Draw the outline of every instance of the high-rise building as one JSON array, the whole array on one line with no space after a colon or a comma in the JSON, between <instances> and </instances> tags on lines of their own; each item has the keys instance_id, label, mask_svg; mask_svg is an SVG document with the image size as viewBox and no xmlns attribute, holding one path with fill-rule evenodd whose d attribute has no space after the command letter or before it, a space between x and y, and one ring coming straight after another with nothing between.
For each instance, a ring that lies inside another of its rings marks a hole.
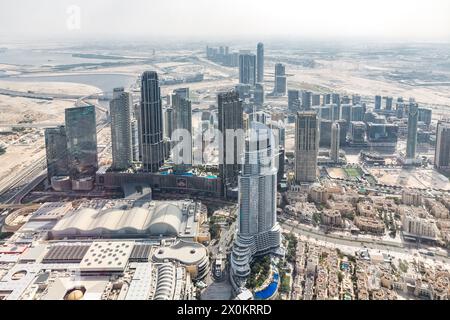
<instances>
[{"instance_id":1,"label":"high-rise building","mask_svg":"<svg viewBox=\"0 0 450 320\"><path fill-rule=\"evenodd\" d=\"M262 106L264 103L264 88L263 84L259 83L258 82L255 86L254 91L254 103L259 106Z\"/></svg>"},{"instance_id":2,"label":"high-rise building","mask_svg":"<svg viewBox=\"0 0 450 320\"><path fill-rule=\"evenodd\" d=\"M125 92L123 88L115 88L113 91L113 98L110 103L111 125L112 156L112 168L115 170L123 170L129 168L133 160L132 128L131 126L133 102L132 101L132 96L129 92Z\"/></svg>"},{"instance_id":3,"label":"high-rise building","mask_svg":"<svg viewBox=\"0 0 450 320\"><path fill-rule=\"evenodd\" d=\"M341 116L341 105L339 104L332 104L331 107L332 116L332 120L335 121L340 120Z\"/></svg>"},{"instance_id":4,"label":"high-rise building","mask_svg":"<svg viewBox=\"0 0 450 320\"><path fill-rule=\"evenodd\" d=\"M192 111L191 102L189 99L189 88L183 88L179 89L175 89L171 99L174 112L174 130L186 130L189 134L191 138L191 147L192 145ZM182 159L183 159L183 164L179 163L176 163L175 170L176 172L186 171L192 163L192 147L188 150L181 149L179 154L174 156L175 163ZM181 137L175 137L175 139L179 139ZM183 154L187 151L187 152L191 154Z\"/></svg>"},{"instance_id":5,"label":"high-rise building","mask_svg":"<svg viewBox=\"0 0 450 320\"><path fill-rule=\"evenodd\" d=\"M174 129L184 129L192 133L192 109L191 102L189 99L189 88L184 88L180 89L176 89L172 95L172 106L174 113Z\"/></svg>"},{"instance_id":6,"label":"high-rise building","mask_svg":"<svg viewBox=\"0 0 450 320\"><path fill-rule=\"evenodd\" d=\"M361 96L359 95L352 95L352 105L362 104L361 103Z\"/></svg>"},{"instance_id":7,"label":"high-rise building","mask_svg":"<svg viewBox=\"0 0 450 320\"><path fill-rule=\"evenodd\" d=\"M323 101L322 105L328 105L332 103L331 94L324 94L323 97Z\"/></svg>"},{"instance_id":8,"label":"high-rise building","mask_svg":"<svg viewBox=\"0 0 450 320\"><path fill-rule=\"evenodd\" d=\"M445 121L439 121L437 126L436 137L436 141L435 160L434 164L436 169L448 171L450 168L450 119Z\"/></svg>"},{"instance_id":9,"label":"high-rise building","mask_svg":"<svg viewBox=\"0 0 450 320\"><path fill-rule=\"evenodd\" d=\"M287 87L286 78L285 67L282 63L278 63L276 64L275 65L275 80L274 93L280 95L285 95L286 93Z\"/></svg>"},{"instance_id":10,"label":"high-rise building","mask_svg":"<svg viewBox=\"0 0 450 320\"><path fill-rule=\"evenodd\" d=\"M376 96L375 97L375 110L381 110L382 101L382 97L378 95Z\"/></svg>"},{"instance_id":11,"label":"high-rise building","mask_svg":"<svg viewBox=\"0 0 450 320\"><path fill-rule=\"evenodd\" d=\"M365 110L364 112L364 107L360 105L354 105L356 106L352 106L351 113L351 117L352 121L362 121L364 120Z\"/></svg>"},{"instance_id":12,"label":"high-rise building","mask_svg":"<svg viewBox=\"0 0 450 320\"><path fill-rule=\"evenodd\" d=\"M385 97L385 109L389 111L392 110L393 102L393 98L391 97Z\"/></svg>"},{"instance_id":13,"label":"high-rise building","mask_svg":"<svg viewBox=\"0 0 450 320\"><path fill-rule=\"evenodd\" d=\"M131 126L132 130L132 139L133 161L135 162L139 162L141 161L140 150L140 130L139 126L140 120L140 103L135 103L133 107Z\"/></svg>"},{"instance_id":14,"label":"high-rise building","mask_svg":"<svg viewBox=\"0 0 450 320\"><path fill-rule=\"evenodd\" d=\"M319 142L319 146L322 148L330 148L331 142L331 131L333 122L332 120L324 119L320 119L320 124L319 135L320 137Z\"/></svg>"},{"instance_id":15,"label":"high-rise building","mask_svg":"<svg viewBox=\"0 0 450 320\"><path fill-rule=\"evenodd\" d=\"M152 71L145 71L141 78L141 100L140 127L141 139L140 139L143 170L147 172L157 172L164 162L163 122L162 111L162 106L158 76L156 72Z\"/></svg>"},{"instance_id":16,"label":"high-rise building","mask_svg":"<svg viewBox=\"0 0 450 320\"><path fill-rule=\"evenodd\" d=\"M237 186L238 182L238 177L240 169L239 159L241 158L243 150L239 145L240 141L230 141L229 144L233 143L234 145L232 149L227 148L227 131L236 132L236 130L243 130L244 126L243 121L243 106L238 94L234 91L218 93L218 128L222 135L222 142L219 146L219 167L220 175L224 188L224 196L227 197L227 191ZM233 152L232 161L227 161L227 159L232 157L227 153Z\"/></svg>"},{"instance_id":17,"label":"high-rise building","mask_svg":"<svg viewBox=\"0 0 450 320\"><path fill-rule=\"evenodd\" d=\"M432 121L432 109L426 108L419 108L419 121L424 122L425 125L430 126Z\"/></svg>"},{"instance_id":18,"label":"high-rise building","mask_svg":"<svg viewBox=\"0 0 450 320\"><path fill-rule=\"evenodd\" d=\"M257 46L257 82L259 83L263 83L264 81L264 47L263 43L258 43Z\"/></svg>"},{"instance_id":19,"label":"high-rise building","mask_svg":"<svg viewBox=\"0 0 450 320\"><path fill-rule=\"evenodd\" d=\"M320 98L321 98L320 94L313 94L312 97L312 104L310 105L315 106L320 106Z\"/></svg>"},{"instance_id":20,"label":"high-rise building","mask_svg":"<svg viewBox=\"0 0 450 320\"><path fill-rule=\"evenodd\" d=\"M409 159L415 159L416 157L417 134L418 114L418 105L415 103L411 103L409 104L408 113L408 126L407 141L406 158Z\"/></svg>"},{"instance_id":21,"label":"high-rise building","mask_svg":"<svg viewBox=\"0 0 450 320\"><path fill-rule=\"evenodd\" d=\"M235 288L241 287L250 273L250 264L253 257L265 255L272 253L278 253L281 241L281 230L276 218L276 196L277 170L274 163L273 138L267 126L257 122L250 123L250 129L245 141L245 149L242 173L239 177L239 227L231 255L231 277L232 283Z\"/></svg>"},{"instance_id":22,"label":"high-rise building","mask_svg":"<svg viewBox=\"0 0 450 320\"><path fill-rule=\"evenodd\" d=\"M334 93L331 96L331 101L332 99L331 103L340 106L341 104L340 94Z\"/></svg>"},{"instance_id":23,"label":"high-rise building","mask_svg":"<svg viewBox=\"0 0 450 320\"><path fill-rule=\"evenodd\" d=\"M244 84L249 84L253 87L256 83L256 56L253 54L248 53L244 53L239 55L239 83Z\"/></svg>"},{"instance_id":24,"label":"high-rise building","mask_svg":"<svg viewBox=\"0 0 450 320\"><path fill-rule=\"evenodd\" d=\"M302 96L301 100L302 104L302 108L303 110L307 110L311 109L311 101L312 93L308 91L302 91Z\"/></svg>"},{"instance_id":25,"label":"high-rise building","mask_svg":"<svg viewBox=\"0 0 450 320\"><path fill-rule=\"evenodd\" d=\"M95 106L90 105L85 106L69 108L65 110L65 118L67 142L68 161L69 173L72 179L94 178L98 168L97 141L96 118Z\"/></svg>"},{"instance_id":26,"label":"high-rise building","mask_svg":"<svg viewBox=\"0 0 450 320\"><path fill-rule=\"evenodd\" d=\"M288 110L291 112L297 112L299 111L298 107L299 97L300 99L299 90L288 90Z\"/></svg>"},{"instance_id":27,"label":"high-rise building","mask_svg":"<svg viewBox=\"0 0 450 320\"><path fill-rule=\"evenodd\" d=\"M313 182L316 180L317 174L317 161L319 146L319 120L315 111L305 111L297 113L295 140L295 174L297 183Z\"/></svg>"},{"instance_id":28,"label":"high-rise building","mask_svg":"<svg viewBox=\"0 0 450 320\"><path fill-rule=\"evenodd\" d=\"M53 128L46 128L45 131L46 158L47 160L47 173L48 181L51 182L51 178L57 176L67 176L69 173L67 151L67 142L66 131L64 126L61 126Z\"/></svg>"},{"instance_id":29,"label":"high-rise building","mask_svg":"<svg viewBox=\"0 0 450 320\"><path fill-rule=\"evenodd\" d=\"M174 130L174 111L172 107L167 107L164 111L164 135L165 137L170 139L172 138L172 134Z\"/></svg>"},{"instance_id":30,"label":"high-rise building","mask_svg":"<svg viewBox=\"0 0 450 320\"><path fill-rule=\"evenodd\" d=\"M332 161L336 163L339 162L340 139L340 128L339 124L336 122L332 124L331 133L331 142L330 157Z\"/></svg>"}]
</instances>

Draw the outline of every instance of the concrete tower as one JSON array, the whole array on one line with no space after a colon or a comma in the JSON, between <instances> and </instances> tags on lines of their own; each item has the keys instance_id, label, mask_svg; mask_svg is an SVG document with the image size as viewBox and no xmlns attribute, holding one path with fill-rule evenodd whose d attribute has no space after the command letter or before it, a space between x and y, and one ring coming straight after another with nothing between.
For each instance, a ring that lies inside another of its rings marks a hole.
<instances>
[{"instance_id":1,"label":"concrete tower","mask_svg":"<svg viewBox=\"0 0 450 320\"><path fill-rule=\"evenodd\" d=\"M132 127L132 110L133 106L132 97L130 93L124 91L124 88L115 88L113 92L113 98L110 103L111 125L112 156L112 168L115 170L123 170L129 168L133 160Z\"/></svg>"},{"instance_id":2,"label":"concrete tower","mask_svg":"<svg viewBox=\"0 0 450 320\"><path fill-rule=\"evenodd\" d=\"M157 73L153 71L147 71L143 73L141 80L141 110L140 115L141 153L143 170L147 172L157 172L162 165L164 160L163 124L162 107L159 82Z\"/></svg>"},{"instance_id":3,"label":"concrete tower","mask_svg":"<svg viewBox=\"0 0 450 320\"><path fill-rule=\"evenodd\" d=\"M333 162L337 163L339 160L340 140L340 128L339 123L335 122L332 124L331 133L331 142L330 157Z\"/></svg>"},{"instance_id":4,"label":"concrete tower","mask_svg":"<svg viewBox=\"0 0 450 320\"><path fill-rule=\"evenodd\" d=\"M239 83L244 84L249 84L253 87L256 83L256 57L254 54L246 53L244 54L240 54L239 57Z\"/></svg>"},{"instance_id":5,"label":"concrete tower","mask_svg":"<svg viewBox=\"0 0 450 320\"><path fill-rule=\"evenodd\" d=\"M418 116L418 105L415 103L410 103L408 110L408 126L407 141L407 145L406 156L407 160L414 160L416 157L417 134Z\"/></svg>"},{"instance_id":6,"label":"concrete tower","mask_svg":"<svg viewBox=\"0 0 450 320\"><path fill-rule=\"evenodd\" d=\"M317 161L319 146L319 120L315 111L304 111L302 112L298 112L296 122L295 145L295 174L297 183L307 183L314 182L317 177Z\"/></svg>"},{"instance_id":7,"label":"concrete tower","mask_svg":"<svg viewBox=\"0 0 450 320\"><path fill-rule=\"evenodd\" d=\"M257 46L257 82L259 83L263 83L264 79L264 47L263 43L258 43Z\"/></svg>"},{"instance_id":8,"label":"concrete tower","mask_svg":"<svg viewBox=\"0 0 450 320\"><path fill-rule=\"evenodd\" d=\"M227 198L228 190L237 187L240 168L239 159L241 158L243 150L239 145L240 140L235 143L231 142L228 144L235 144L232 148L227 148L228 136L227 131L231 132L235 132L244 128L243 117L243 107L242 102L239 98L238 92L233 91L229 92L221 93L218 94L218 128L222 135L222 142L219 149L220 164L219 165L220 176L223 184L224 196ZM233 152L231 163L227 162L227 158L231 158L228 154L229 152Z\"/></svg>"},{"instance_id":9,"label":"concrete tower","mask_svg":"<svg viewBox=\"0 0 450 320\"><path fill-rule=\"evenodd\" d=\"M235 288L242 286L250 273L250 263L254 257L278 252L280 247L281 231L276 218L276 196L277 170L275 166L275 157L273 149L275 142L271 131L266 125L256 122L252 122L245 141L245 149L242 173L239 177L239 226L231 257L231 268L232 282Z\"/></svg>"}]
</instances>

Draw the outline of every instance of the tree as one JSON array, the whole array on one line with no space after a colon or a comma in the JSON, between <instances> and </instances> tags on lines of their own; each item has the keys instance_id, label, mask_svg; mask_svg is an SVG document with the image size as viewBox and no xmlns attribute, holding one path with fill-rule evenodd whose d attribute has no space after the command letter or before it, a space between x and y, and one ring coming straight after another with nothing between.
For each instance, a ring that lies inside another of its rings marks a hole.
<instances>
[{"instance_id":1,"label":"tree","mask_svg":"<svg viewBox=\"0 0 450 320\"><path fill-rule=\"evenodd\" d=\"M210 225L210 234L212 239L215 239L219 237L221 229L220 225L216 224L218 223L214 223Z\"/></svg>"}]
</instances>

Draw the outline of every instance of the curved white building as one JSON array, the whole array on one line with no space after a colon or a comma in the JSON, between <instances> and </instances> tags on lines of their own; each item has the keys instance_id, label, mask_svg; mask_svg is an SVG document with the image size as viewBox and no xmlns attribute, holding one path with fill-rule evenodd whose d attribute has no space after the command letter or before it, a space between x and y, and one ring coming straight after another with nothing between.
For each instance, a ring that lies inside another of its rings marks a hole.
<instances>
[{"instance_id":1,"label":"curved white building","mask_svg":"<svg viewBox=\"0 0 450 320\"><path fill-rule=\"evenodd\" d=\"M76 238L85 237L96 238L100 237L107 238L148 237L179 237L193 240L195 241L198 234L198 228L200 223L199 214L200 216L201 204L190 201L175 201L170 203L153 201L148 207L133 207L128 209L116 208L101 210L90 208L82 208L68 213L57 223L49 234L50 238L58 239L65 238Z\"/></svg>"},{"instance_id":2,"label":"curved white building","mask_svg":"<svg viewBox=\"0 0 450 320\"><path fill-rule=\"evenodd\" d=\"M245 159L239 181L239 203L240 207L239 220L239 228L231 257L231 273L234 286L241 287L245 282L246 277L250 274L250 262L256 256L262 255L277 251L280 247L281 231L276 219L276 194L277 172L275 164L274 146L275 140L269 128L259 122L252 122L250 131L246 140Z\"/></svg>"}]
</instances>

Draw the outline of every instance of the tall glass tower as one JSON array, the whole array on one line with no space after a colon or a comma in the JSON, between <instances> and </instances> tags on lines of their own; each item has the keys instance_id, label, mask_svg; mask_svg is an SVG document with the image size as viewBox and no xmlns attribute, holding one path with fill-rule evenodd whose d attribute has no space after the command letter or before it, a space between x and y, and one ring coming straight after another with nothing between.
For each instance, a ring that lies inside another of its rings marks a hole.
<instances>
[{"instance_id":1,"label":"tall glass tower","mask_svg":"<svg viewBox=\"0 0 450 320\"><path fill-rule=\"evenodd\" d=\"M239 83L244 84L249 84L253 87L256 83L256 56L253 54L245 53L247 54L240 54L239 57Z\"/></svg>"},{"instance_id":2,"label":"tall glass tower","mask_svg":"<svg viewBox=\"0 0 450 320\"><path fill-rule=\"evenodd\" d=\"M237 288L242 286L250 273L250 263L254 257L272 253L277 253L280 248L281 238L281 231L276 218L276 193L277 175L275 148L275 140L270 129L262 123L252 122L246 138L243 166L239 180L239 226L237 236L235 240L231 257L231 272L233 285Z\"/></svg>"},{"instance_id":3,"label":"tall glass tower","mask_svg":"<svg viewBox=\"0 0 450 320\"><path fill-rule=\"evenodd\" d=\"M123 88L115 88L113 92L113 98L110 103L111 125L112 155L112 165L114 170L123 170L129 168L133 160L132 125L132 106L133 108L132 96L129 92L125 92Z\"/></svg>"},{"instance_id":4,"label":"tall glass tower","mask_svg":"<svg viewBox=\"0 0 450 320\"><path fill-rule=\"evenodd\" d=\"M57 176L67 176L69 171L68 167L67 152L67 142L66 131L64 126L59 126L54 128L46 128L45 131L46 158L47 160L47 171L48 181L50 182L52 177Z\"/></svg>"},{"instance_id":5,"label":"tall glass tower","mask_svg":"<svg viewBox=\"0 0 450 320\"><path fill-rule=\"evenodd\" d=\"M159 82L157 73L153 71L147 71L142 74L141 81L141 110L140 115L141 153L143 170L149 172L157 172L162 165L164 160L163 122L162 111L162 105Z\"/></svg>"},{"instance_id":6,"label":"tall glass tower","mask_svg":"<svg viewBox=\"0 0 450 320\"><path fill-rule=\"evenodd\" d=\"M65 110L65 117L67 144L68 159L69 173L72 179L80 179L90 177L94 177L98 168L97 143L96 120L95 106L91 105L76 107L70 108Z\"/></svg>"},{"instance_id":7,"label":"tall glass tower","mask_svg":"<svg viewBox=\"0 0 450 320\"><path fill-rule=\"evenodd\" d=\"M419 116L418 111L418 105L415 103L411 103L409 104L408 113L408 124L407 143L406 158L409 160L414 160L416 157L417 134L418 116Z\"/></svg>"},{"instance_id":8,"label":"tall glass tower","mask_svg":"<svg viewBox=\"0 0 450 320\"><path fill-rule=\"evenodd\" d=\"M306 183L315 182L317 175L317 162L319 147L319 140L320 136L319 131L319 120L316 111L304 111L302 112L298 112L296 121L295 146L295 171L296 181L299 183Z\"/></svg>"},{"instance_id":9,"label":"tall glass tower","mask_svg":"<svg viewBox=\"0 0 450 320\"><path fill-rule=\"evenodd\" d=\"M263 83L264 79L264 47L263 43L258 43L257 46L257 82L259 83Z\"/></svg>"}]
</instances>

